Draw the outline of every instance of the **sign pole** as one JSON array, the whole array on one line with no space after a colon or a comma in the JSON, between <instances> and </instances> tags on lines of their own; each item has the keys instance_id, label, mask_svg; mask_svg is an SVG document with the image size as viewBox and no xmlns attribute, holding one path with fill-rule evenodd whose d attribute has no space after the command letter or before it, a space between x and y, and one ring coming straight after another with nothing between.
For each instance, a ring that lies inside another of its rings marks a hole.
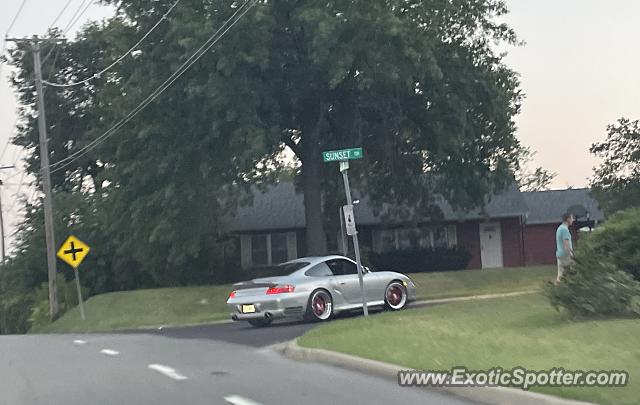
<instances>
[{"instance_id":1,"label":"sign pole","mask_svg":"<svg viewBox=\"0 0 640 405\"><path fill-rule=\"evenodd\" d=\"M360 251L359 247L357 231L353 235L353 239L358 275L363 307L364 316L368 316L368 309L365 294L363 279L363 271L361 263ZM340 162L340 171L342 174L344 182L346 196L348 205L352 207L352 198L349 183L347 172L349 168L349 162L346 160Z\"/></svg>"},{"instance_id":2,"label":"sign pole","mask_svg":"<svg viewBox=\"0 0 640 405\"><path fill-rule=\"evenodd\" d=\"M75 279L79 304L81 318L84 322L85 318L85 315L83 303L83 299L81 289L79 278L79 275L77 267L74 267Z\"/></svg>"}]
</instances>

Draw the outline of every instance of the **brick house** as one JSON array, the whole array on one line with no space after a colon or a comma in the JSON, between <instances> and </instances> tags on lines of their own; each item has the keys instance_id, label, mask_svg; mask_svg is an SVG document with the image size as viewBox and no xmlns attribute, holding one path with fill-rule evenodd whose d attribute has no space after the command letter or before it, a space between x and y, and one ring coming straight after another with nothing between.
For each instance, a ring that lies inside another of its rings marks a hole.
<instances>
[{"instance_id":1,"label":"brick house","mask_svg":"<svg viewBox=\"0 0 640 405\"><path fill-rule=\"evenodd\" d=\"M568 190L534 193L521 193L515 187L503 193L495 196L484 208L467 212L457 212L444 200L437 201L444 217L436 223L420 220L409 223L387 219L375 214L366 198L360 198L355 210L361 248L378 252L415 247L462 247L471 254L469 268L511 267L533 264L550 264L549 254L553 257L555 228L559 224L561 215L571 206L584 205L590 208L590 223L596 223L605 219L594 201L589 197L587 190ZM254 192L252 205L239 208L231 228L240 238L242 268L266 266L305 256L305 222L303 198L302 193L297 193L293 184L288 182L282 182L268 188L266 192ZM337 211L336 221L325 226L327 253L340 253L346 249L353 251L350 246L345 246ZM551 201L543 204L547 194Z\"/></svg>"}]
</instances>

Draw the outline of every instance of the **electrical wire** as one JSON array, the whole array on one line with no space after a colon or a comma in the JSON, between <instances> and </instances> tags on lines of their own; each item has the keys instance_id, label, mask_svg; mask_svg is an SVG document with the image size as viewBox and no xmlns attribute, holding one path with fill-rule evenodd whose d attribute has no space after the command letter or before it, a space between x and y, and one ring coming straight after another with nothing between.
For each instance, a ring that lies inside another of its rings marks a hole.
<instances>
[{"instance_id":1,"label":"electrical wire","mask_svg":"<svg viewBox=\"0 0 640 405\"><path fill-rule=\"evenodd\" d=\"M258 0L248 0L242 4L230 18L195 52L166 80L126 116L89 144L63 159L50 165L52 174L63 169L82 156L92 150L107 139L113 135L122 127L153 101L168 88L223 37L229 30L234 27L252 7L256 4ZM236 20L233 19L238 15L243 8L245 9ZM232 20L233 21L229 26L225 28ZM248 8L244 6L251 3Z\"/></svg>"},{"instance_id":2,"label":"electrical wire","mask_svg":"<svg viewBox=\"0 0 640 405\"><path fill-rule=\"evenodd\" d=\"M23 0L17 12L11 22L9 26L9 27L5 33L5 37L8 37L9 33L10 33L22 12L27 1L28 0Z\"/></svg>"},{"instance_id":3,"label":"electrical wire","mask_svg":"<svg viewBox=\"0 0 640 405\"><path fill-rule=\"evenodd\" d=\"M162 22L167 19L168 16L181 0L176 0L175 2L152 27L149 31L145 34L128 50L111 64L105 68L86 79L79 81L65 84L48 82L50 81L43 80L43 84L54 87L65 88L81 85L87 83L92 80L99 78L105 73L121 62L123 60L142 43L145 39L149 37Z\"/></svg>"},{"instance_id":4,"label":"electrical wire","mask_svg":"<svg viewBox=\"0 0 640 405\"><path fill-rule=\"evenodd\" d=\"M52 28L59 20L72 2L74 1L72 0L68 0L64 7L62 9L53 21L49 26L48 30Z\"/></svg>"},{"instance_id":5,"label":"electrical wire","mask_svg":"<svg viewBox=\"0 0 640 405\"><path fill-rule=\"evenodd\" d=\"M91 0L82 0L82 1L69 21L63 30L64 34L67 34L69 31L77 21L88 8L87 6L81 14L82 9L88 1L89 6L90 4L91 6Z\"/></svg>"}]
</instances>

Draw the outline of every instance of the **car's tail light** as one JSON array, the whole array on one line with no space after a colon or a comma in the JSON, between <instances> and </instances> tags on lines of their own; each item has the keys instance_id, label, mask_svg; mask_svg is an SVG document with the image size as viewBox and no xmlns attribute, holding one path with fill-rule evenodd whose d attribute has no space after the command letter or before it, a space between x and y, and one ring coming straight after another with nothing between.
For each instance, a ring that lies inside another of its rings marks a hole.
<instances>
[{"instance_id":1,"label":"car's tail light","mask_svg":"<svg viewBox=\"0 0 640 405\"><path fill-rule=\"evenodd\" d=\"M291 285L283 285L281 286L277 286L271 287L267 290L266 294L269 295L286 293L290 293L294 292L295 286Z\"/></svg>"},{"instance_id":2,"label":"car's tail light","mask_svg":"<svg viewBox=\"0 0 640 405\"><path fill-rule=\"evenodd\" d=\"M236 294L236 291L232 291L229 295L229 299L234 298Z\"/></svg>"}]
</instances>

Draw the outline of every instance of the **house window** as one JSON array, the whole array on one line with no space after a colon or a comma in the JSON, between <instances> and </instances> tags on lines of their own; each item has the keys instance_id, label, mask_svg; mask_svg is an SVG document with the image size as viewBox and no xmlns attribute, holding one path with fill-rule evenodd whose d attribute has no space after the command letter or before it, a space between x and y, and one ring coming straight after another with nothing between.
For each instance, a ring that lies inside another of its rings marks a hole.
<instances>
[{"instance_id":1,"label":"house window","mask_svg":"<svg viewBox=\"0 0 640 405\"><path fill-rule=\"evenodd\" d=\"M393 229L373 230L374 249L378 252L394 250L400 250L414 248L440 248L447 247L451 248L457 246L456 225L450 225L445 227L423 228L403 228Z\"/></svg>"},{"instance_id":2,"label":"house window","mask_svg":"<svg viewBox=\"0 0 640 405\"><path fill-rule=\"evenodd\" d=\"M277 264L286 262L288 258L287 237L287 233L270 234L271 256L270 264Z\"/></svg>"},{"instance_id":3,"label":"house window","mask_svg":"<svg viewBox=\"0 0 640 405\"><path fill-rule=\"evenodd\" d=\"M251 258L253 266L269 265L268 239L268 235L251 235Z\"/></svg>"},{"instance_id":4,"label":"house window","mask_svg":"<svg viewBox=\"0 0 640 405\"><path fill-rule=\"evenodd\" d=\"M295 232L287 232L285 233L243 235L241 238L242 254L241 259L243 268L257 267L273 265L283 263L289 260L297 257L297 241Z\"/></svg>"},{"instance_id":5,"label":"house window","mask_svg":"<svg viewBox=\"0 0 640 405\"><path fill-rule=\"evenodd\" d=\"M396 250L399 248L397 244L396 232L395 228L390 230L382 230L374 231L375 234L377 234L378 246L379 251L383 251Z\"/></svg>"}]
</instances>

